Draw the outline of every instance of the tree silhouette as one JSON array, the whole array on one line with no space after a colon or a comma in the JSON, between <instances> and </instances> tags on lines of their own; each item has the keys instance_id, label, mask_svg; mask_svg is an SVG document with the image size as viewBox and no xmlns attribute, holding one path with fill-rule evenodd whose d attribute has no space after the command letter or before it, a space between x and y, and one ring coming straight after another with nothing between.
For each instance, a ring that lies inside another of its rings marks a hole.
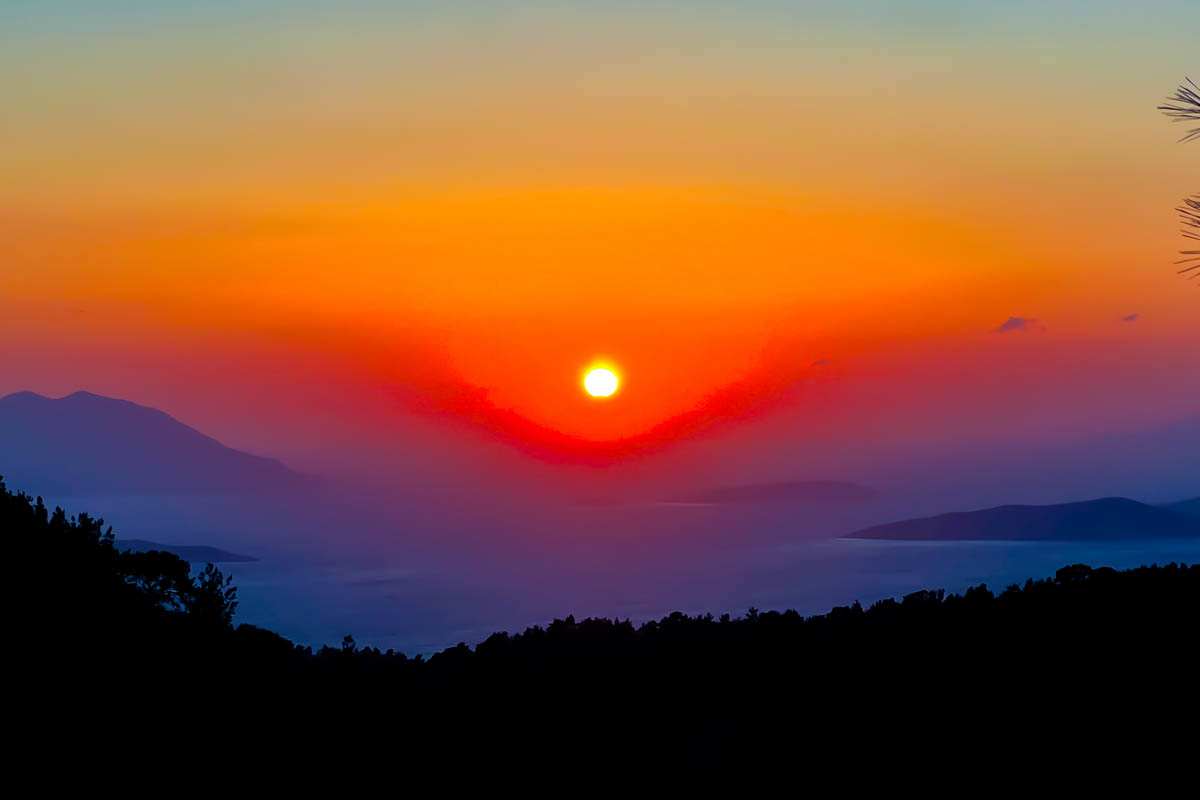
<instances>
[{"instance_id":1,"label":"tree silhouette","mask_svg":"<svg viewBox=\"0 0 1200 800\"><path fill-rule=\"evenodd\" d=\"M237 589L232 585L233 575L226 577L212 563L208 563L195 579L187 583L189 591L185 599L185 609L199 619L221 626L230 626L238 603L236 597Z\"/></svg>"},{"instance_id":2,"label":"tree silhouette","mask_svg":"<svg viewBox=\"0 0 1200 800\"><path fill-rule=\"evenodd\" d=\"M1189 240L1200 241L1200 194L1184 199L1182 206L1177 209L1180 215L1181 222L1184 226L1181 234ZM1184 266L1178 271L1182 274L1192 273L1189 277L1194 278L1200 275L1200 250L1186 249L1180 251L1182 258L1176 263Z\"/></svg>"},{"instance_id":3,"label":"tree silhouette","mask_svg":"<svg viewBox=\"0 0 1200 800\"><path fill-rule=\"evenodd\" d=\"M1182 85L1158 109L1174 121L1197 125L1185 133L1179 141L1184 142L1200 139L1200 86L1187 77ZM1182 204L1177 208L1183 228L1181 232L1186 239L1200 242L1200 193L1184 200ZM1200 250L1186 249L1179 252L1182 257L1176 264L1181 265L1180 274L1189 274L1190 279L1200 276Z\"/></svg>"},{"instance_id":4,"label":"tree silhouette","mask_svg":"<svg viewBox=\"0 0 1200 800\"><path fill-rule=\"evenodd\" d=\"M1175 122L1196 123L1198 126L1186 132L1179 142L1185 142L1200 138L1200 87L1189 78L1185 78L1185 83L1181 84L1174 94L1168 97L1167 102L1157 107Z\"/></svg>"}]
</instances>

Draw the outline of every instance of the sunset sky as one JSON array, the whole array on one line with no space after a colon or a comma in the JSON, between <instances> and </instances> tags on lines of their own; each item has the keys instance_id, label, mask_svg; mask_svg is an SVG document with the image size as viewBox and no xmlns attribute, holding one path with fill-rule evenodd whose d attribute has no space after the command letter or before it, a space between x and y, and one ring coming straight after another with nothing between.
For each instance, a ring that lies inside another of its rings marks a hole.
<instances>
[{"instance_id":1,"label":"sunset sky","mask_svg":"<svg viewBox=\"0 0 1200 800\"><path fill-rule=\"evenodd\" d=\"M613 460L720 431L776 443L818 434L836 440L1059 435L1152 426L1196 411L1200 385L1200 288L1171 272L1179 240L1173 206L1200 187L1200 145L1188 146L1154 107L1187 75L1200 76L1195 37L1200 3L929 0L917 2L298 2L0 2L0 394L27 389L57 396L81 388L159 407L234 446L297 459L321 442L361 442L415 425L467 431L540 458ZM623 380L614 397L598 401L581 391L582 370L602 360Z\"/></svg>"}]
</instances>

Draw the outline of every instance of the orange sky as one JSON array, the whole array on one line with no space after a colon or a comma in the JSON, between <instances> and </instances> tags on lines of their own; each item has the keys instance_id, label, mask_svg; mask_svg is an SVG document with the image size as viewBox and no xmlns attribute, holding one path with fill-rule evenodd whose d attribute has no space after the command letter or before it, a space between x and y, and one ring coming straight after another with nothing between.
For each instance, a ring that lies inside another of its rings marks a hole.
<instances>
[{"instance_id":1,"label":"orange sky","mask_svg":"<svg viewBox=\"0 0 1200 800\"><path fill-rule=\"evenodd\" d=\"M1062 371L1102 369L1104 348L1173 359L1147 392L1186 393L1171 377L1199 367L1193 350L1200 317L1194 290L1170 274L1176 237L1171 205L1195 187L1195 161L1152 107L1186 71L1189 52L1169 25L1101 16L1082 28L1074 19L1016 18L997 28L990 3L958 19L962 28L872 26L821 12L798 16L764 5L732 20L716 9L557 7L532 14L527 4L499 4L487 15L372 10L339 18L316 6L294 15L251 4L257 11L237 27L166 11L98 31L30 16L0 51L0 97L19 112L0 130L0 331L5 340L3 390L89 388L77 363L97 359L125 378L109 392L187 407L188 382L209 362L256 381L286 358L289 377L307 372L333 396L382 385L403 399L397 413L451 413L518 439L510 422L596 442L637 437L683 415L682 437L710 417L797 402L793 389L834 376L866 387L887 377L894 354L953 353L938 381L967 380L1002 348L1051 341ZM579 391L579 370L599 357L613 362L624 377L620 396L600 404ZM1010 392L1035 392L1045 365L1011 375ZM1040 331L989 334L1009 316L1038 318ZM253 420L288 393L277 387L238 412Z\"/></svg>"}]
</instances>

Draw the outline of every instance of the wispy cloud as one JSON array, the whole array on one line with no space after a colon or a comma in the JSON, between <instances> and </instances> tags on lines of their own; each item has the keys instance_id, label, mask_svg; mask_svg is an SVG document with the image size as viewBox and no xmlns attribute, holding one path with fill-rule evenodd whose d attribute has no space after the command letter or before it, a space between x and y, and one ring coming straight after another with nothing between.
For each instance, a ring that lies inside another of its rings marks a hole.
<instances>
[{"instance_id":1,"label":"wispy cloud","mask_svg":"<svg viewBox=\"0 0 1200 800\"><path fill-rule=\"evenodd\" d=\"M1030 318L1010 316L1006 321L996 328L991 331L995 333L1004 333L1014 331L1028 330L1036 327L1039 328L1043 327L1036 318Z\"/></svg>"},{"instance_id":2,"label":"wispy cloud","mask_svg":"<svg viewBox=\"0 0 1200 800\"><path fill-rule=\"evenodd\" d=\"M1120 318L1124 322L1133 322L1139 320L1140 314L1138 313L1131 313Z\"/></svg>"}]
</instances>

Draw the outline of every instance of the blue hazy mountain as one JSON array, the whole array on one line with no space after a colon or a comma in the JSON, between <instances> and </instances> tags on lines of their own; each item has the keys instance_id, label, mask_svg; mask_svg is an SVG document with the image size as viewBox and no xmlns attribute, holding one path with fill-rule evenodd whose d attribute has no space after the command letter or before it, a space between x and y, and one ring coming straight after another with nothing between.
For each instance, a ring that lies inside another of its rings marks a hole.
<instances>
[{"instance_id":1,"label":"blue hazy mountain","mask_svg":"<svg viewBox=\"0 0 1200 800\"><path fill-rule=\"evenodd\" d=\"M231 552L213 547L201 545L173 545L154 542L141 539L115 539L114 545L118 551L130 550L136 552L144 552L154 550L171 553L187 561L194 563L240 563L258 561L253 557Z\"/></svg>"},{"instance_id":2,"label":"blue hazy mountain","mask_svg":"<svg viewBox=\"0 0 1200 800\"><path fill-rule=\"evenodd\" d=\"M1197 516L1200 516L1200 497L1166 505L1165 508L1180 513Z\"/></svg>"},{"instance_id":3,"label":"blue hazy mountain","mask_svg":"<svg viewBox=\"0 0 1200 800\"><path fill-rule=\"evenodd\" d=\"M0 398L0 472L9 486L40 494L80 494L114 492L234 492L302 486L316 480L293 471L278 461L234 450L156 409L82 391L60 398L50 398L26 391Z\"/></svg>"},{"instance_id":4,"label":"blue hazy mountain","mask_svg":"<svg viewBox=\"0 0 1200 800\"><path fill-rule=\"evenodd\" d=\"M874 526L851 533L848 538L934 541L968 540L983 541L1102 541L1200 537L1200 518L1124 498L1104 498L1090 501L1051 505L1006 505L984 510L950 513Z\"/></svg>"}]
</instances>

